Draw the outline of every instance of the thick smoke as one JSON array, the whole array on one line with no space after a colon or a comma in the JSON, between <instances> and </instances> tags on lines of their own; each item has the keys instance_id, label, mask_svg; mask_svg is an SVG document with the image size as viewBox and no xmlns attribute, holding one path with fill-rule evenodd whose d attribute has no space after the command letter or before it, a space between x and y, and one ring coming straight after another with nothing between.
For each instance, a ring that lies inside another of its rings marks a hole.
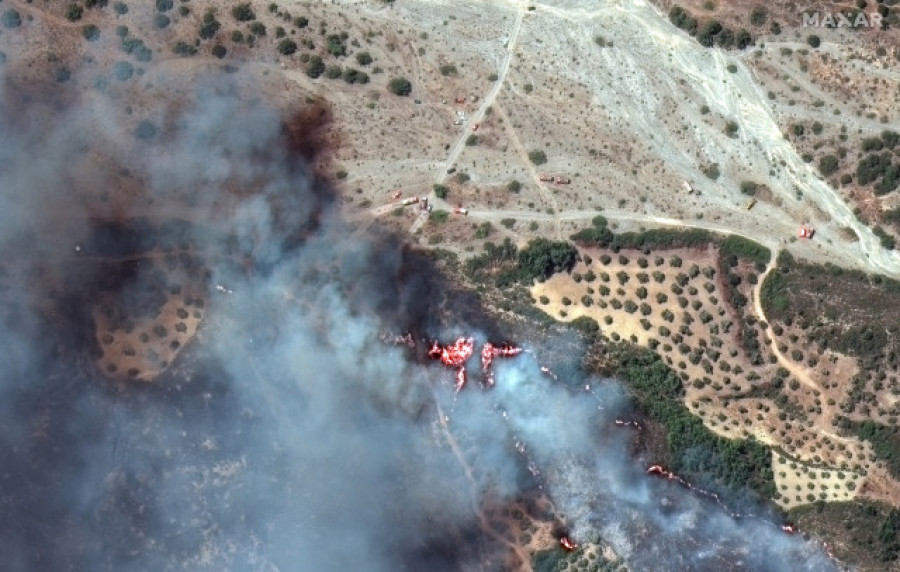
<instances>
[{"instance_id":1,"label":"thick smoke","mask_svg":"<svg viewBox=\"0 0 900 572\"><path fill-rule=\"evenodd\" d=\"M0 149L3 202L0 250L3 254L0 363L0 546L6 570L498 570L503 562L502 547L483 532L479 507L485 495L507 500L540 485L550 494L580 542L602 535L637 570L705 569L824 570L831 564L815 545L782 534L771 521L733 521L718 507L672 484L647 478L628 454L628 435L611 422L627 400L616 383L592 381L593 392L575 392L546 378L530 354L497 365L497 388L483 393L474 386L454 396L451 372L423 359L423 351L381 344L379 334L387 330L449 340L464 333L499 342L496 329L471 300L444 289L426 260L389 236L358 239L336 213L330 195L295 152L304 130L286 129L279 113L216 81L208 81L188 105L162 109L158 139L139 143L141 154L131 163L145 193L133 204L148 205L152 220L121 219L111 235L98 231L97 205L73 199L71 191L93 183L78 169L88 144L122 161L134 144L133 130L109 120L110 110L90 101L71 105L31 132L6 92L1 129L14 135ZM109 381L96 368L90 308L99 284L127 300L140 299L149 276L142 267L110 277L111 253L136 257L183 241L204 263L199 279L208 293L205 320L197 339L152 386ZM114 213L138 218L147 212L119 207ZM83 257L72 255L73 244L84 244Z\"/></svg>"}]
</instances>

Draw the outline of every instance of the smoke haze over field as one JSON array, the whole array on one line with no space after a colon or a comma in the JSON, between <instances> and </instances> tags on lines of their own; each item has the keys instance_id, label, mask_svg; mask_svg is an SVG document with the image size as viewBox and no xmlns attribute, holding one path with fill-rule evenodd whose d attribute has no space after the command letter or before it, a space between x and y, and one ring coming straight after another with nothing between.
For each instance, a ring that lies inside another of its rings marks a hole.
<instances>
[{"instance_id":1,"label":"smoke haze over field","mask_svg":"<svg viewBox=\"0 0 900 572\"><path fill-rule=\"evenodd\" d=\"M626 405L623 391L615 383L592 381L594 392L574 392L542 375L533 356L497 363L496 388L484 393L474 385L454 397L451 372L422 359L422 352L381 344L379 334L386 330L450 340L461 333L498 341L496 328L471 300L447 291L426 260L388 236L354 240L331 206L331 198L293 151L303 133L284 129L282 115L218 80L208 80L183 110L163 109L167 126L132 165L146 195L163 211L168 198L191 189L189 231L175 239L155 226L133 226L135 252L183 238L193 244L209 270L207 311L200 337L153 386L112 383L95 371L89 308L97 279L87 261L122 247L119 241L87 240L95 205L77 203L69 191L92 183L83 177L84 143L121 161L135 142L133 131L102 118L115 116L93 102L61 110L36 133L12 119L10 105L0 111L0 130L16 135L0 145L2 199L0 295L0 548L7 570L498 570L503 548L480 529L478 505L486 493L509 500L539 485L547 490L580 542L601 535L637 570L828 570L832 565L815 544L784 535L773 522L732 520L720 508L674 484L648 478L628 455L627 432L612 426L615 413ZM68 240L57 233L58 216L43 207L66 199ZM146 276L139 272L115 283L121 292L139 291ZM76 240L87 245L84 259L70 255ZM215 284L225 284L234 294L217 293ZM527 456L515 450L517 440L525 444Z\"/></svg>"}]
</instances>

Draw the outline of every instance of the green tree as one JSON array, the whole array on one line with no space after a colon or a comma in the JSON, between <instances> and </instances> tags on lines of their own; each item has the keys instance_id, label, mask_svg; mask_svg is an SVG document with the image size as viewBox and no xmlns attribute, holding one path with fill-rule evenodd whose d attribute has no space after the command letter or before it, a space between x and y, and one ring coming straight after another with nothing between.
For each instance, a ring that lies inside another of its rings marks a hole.
<instances>
[{"instance_id":1,"label":"green tree","mask_svg":"<svg viewBox=\"0 0 900 572\"><path fill-rule=\"evenodd\" d=\"M444 185L438 184L433 184L433 190L437 198L444 200L448 197L449 188Z\"/></svg>"},{"instance_id":2,"label":"green tree","mask_svg":"<svg viewBox=\"0 0 900 572\"><path fill-rule=\"evenodd\" d=\"M567 242L557 241L552 241L542 238L532 240L518 254L518 269L520 279L527 283L532 281L536 278L547 278L558 271L570 271L575 264L577 251L573 245Z\"/></svg>"},{"instance_id":3,"label":"green tree","mask_svg":"<svg viewBox=\"0 0 900 572\"><path fill-rule=\"evenodd\" d=\"M811 47L815 48L819 47L821 43L821 39L816 35L809 35L807 38L807 42Z\"/></svg>"},{"instance_id":4,"label":"green tree","mask_svg":"<svg viewBox=\"0 0 900 572\"><path fill-rule=\"evenodd\" d=\"M507 190L512 193L519 193L521 189L521 183L516 180L511 180L507 185Z\"/></svg>"}]
</instances>

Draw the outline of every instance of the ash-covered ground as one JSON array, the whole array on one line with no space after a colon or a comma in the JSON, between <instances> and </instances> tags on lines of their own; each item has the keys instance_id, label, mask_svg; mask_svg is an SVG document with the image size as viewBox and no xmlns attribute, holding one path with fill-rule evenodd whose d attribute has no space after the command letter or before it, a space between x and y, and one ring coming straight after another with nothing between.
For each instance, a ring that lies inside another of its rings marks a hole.
<instances>
[{"instance_id":1,"label":"ash-covered ground","mask_svg":"<svg viewBox=\"0 0 900 572\"><path fill-rule=\"evenodd\" d=\"M0 300L0 551L7 570L498 570L505 548L484 532L479 507L486 493L502 500L543 486L581 543L604 538L634 570L827 570L833 566L819 544L784 534L772 520L733 520L722 508L674 483L650 478L628 452L629 435L612 422L627 403L623 390L612 381L567 379L557 383L539 372L540 346L514 359L496 362L496 387L481 391L476 366L469 387L455 395L452 372L425 358L424 339L452 340L461 334L502 343L504 333L480 310L475 297L446 288L427 259L388 235L358 237L334 214L332 194L305 165L303 130L286 128L284 116L219 78L205 78L185 102L167 109L158 136L129 168L142 191L111 212L81 199L80 189L99 183L88 168L71 169L88 155L114 157L134 140L133 131L117 126L104 106L63 97L37 106L43 120L28 121L31 100L5 89L0 119L0 190L2 197ZM174 243L202 260L204 271L188 277L206 288L205 316L199 334L168 368L150 384L111 380L99 370L91 307L100 291L126 301L139 299L148 277L140 265L120 274L114 266L166 251ZM420 342L415 349L382 343L385 332L410 333ZM591 392L570 389L591 383Z\"/></svg>"}]
</instances>

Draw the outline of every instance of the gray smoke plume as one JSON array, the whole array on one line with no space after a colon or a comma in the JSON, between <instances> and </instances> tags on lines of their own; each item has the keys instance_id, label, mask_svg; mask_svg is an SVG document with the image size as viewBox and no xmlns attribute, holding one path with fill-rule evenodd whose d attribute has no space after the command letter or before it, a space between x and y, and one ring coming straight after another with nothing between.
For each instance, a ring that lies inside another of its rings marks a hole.
<instances>
[{"instance_id":1,"label":"gray smoke plume","mask_svg":"<svg viewBox=\"0 0 900 572\"><path fill-rule=\"evenodd\" d=\"M0 289L0 553L8 570L499 570L503 547L481 532L480 506L485 494L507 500L540 486L548 493L580 542L602 536L637 570L825 570L833 566L815 544L784 535L774 522L730 519L720 508L678 486L646 477L628 452L628 434L611 423L628 399L612 381L584 380L556 383L543 375L531 354L498 363L495 389L452 392L452 372L424 359L422 350L382 344L378 336L385 330L447 341L462 333L497 342L498 330L471 299L443 286L428 261L388 235L355 240L333 206L333 198L295 151L304 134L284 128L284 116L219 78L201 81L191 103L157 109L153 127L135 139L133 125L100 100L58 102L49 120L29 122L27 104L7 87L0 112L0 188L3 194ZM204 322L198 336L166 373L149 385L115 382L96 370L92 312L98 290L111 291L123 304L143 304L154 275L145 267L115 261L167 249L182 244L191 253L183 280L201 283L207 292ZM104 206L72 198L103 179L85 167L86 146L125 162L144 192L130 205ZM587 382L591 392L568 389Z\"/></svg>"}]
</instances>

